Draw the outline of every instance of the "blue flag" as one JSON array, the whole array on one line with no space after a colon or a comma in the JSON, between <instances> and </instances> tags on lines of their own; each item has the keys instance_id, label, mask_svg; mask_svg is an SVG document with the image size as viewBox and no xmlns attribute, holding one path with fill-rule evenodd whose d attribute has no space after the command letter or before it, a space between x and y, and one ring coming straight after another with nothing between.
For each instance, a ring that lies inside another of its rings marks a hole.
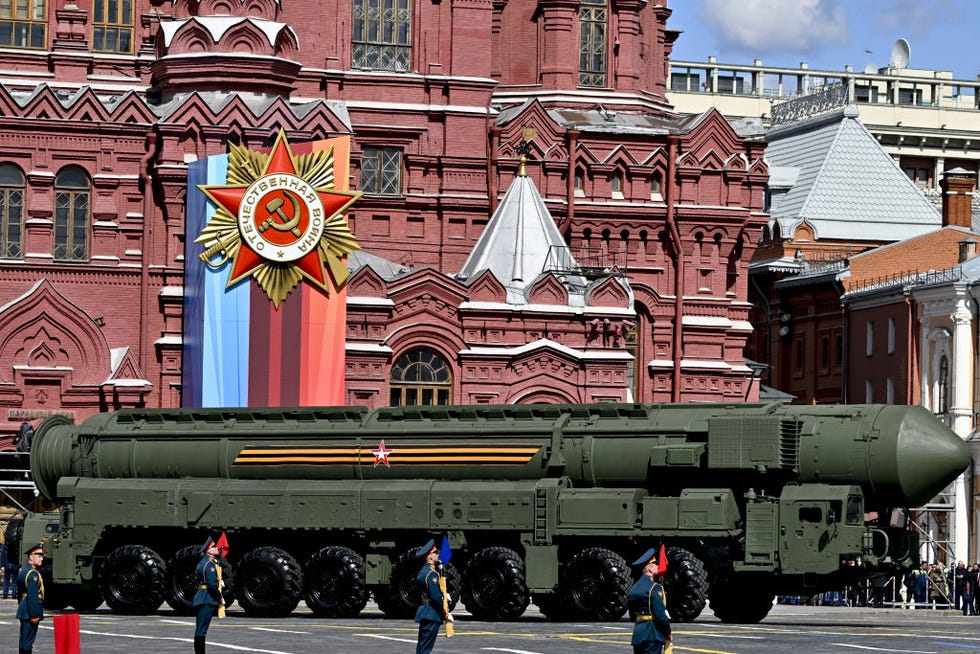
<instances>
[{"instance_id":1,"label":"blue flag","mask_svg":"<svg viewBox=\"0 0 980 654\"><path fill-rule=\"evenodd\" d=\"M452 552L448 541L448 537L444 535L442 542L440 546L439 555L439 560L444 563L448 563L452 556Z\"/></svg>"}]
</instances>

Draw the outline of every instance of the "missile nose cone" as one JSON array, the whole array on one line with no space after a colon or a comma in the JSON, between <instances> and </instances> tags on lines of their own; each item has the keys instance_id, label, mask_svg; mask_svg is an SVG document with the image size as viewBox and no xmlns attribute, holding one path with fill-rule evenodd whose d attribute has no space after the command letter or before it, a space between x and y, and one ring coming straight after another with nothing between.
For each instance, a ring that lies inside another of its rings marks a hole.
<instances>
[{"instance_id":1,"label":"missile nose cone","mask_svg":"<svg viewBox=\"0 0 980 654\"><path fill-rule=\"evenodd\" d=\"M910 407L903 418L897 440L897 462L898 481L909 506L913 507L923 505L931 500L967 468L971 459L970 449L963 439L947 428L923 407Z\"/></svg>"}]
</instances>

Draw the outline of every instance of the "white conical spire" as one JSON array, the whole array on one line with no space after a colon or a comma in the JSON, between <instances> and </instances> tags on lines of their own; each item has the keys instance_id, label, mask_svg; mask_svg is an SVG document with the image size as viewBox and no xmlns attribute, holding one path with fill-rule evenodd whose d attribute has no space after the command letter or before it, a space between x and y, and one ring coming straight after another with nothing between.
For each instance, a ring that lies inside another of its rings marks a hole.
<instances>
[{"instance_id":1,"label":"white conical spire","mask_svg":"<svg viewBox=\"0 0 980 654\"><path fill-rule=\"evenodd\" d=\"M565 243L551 215L531 179L525 174L519 174L514 180L480 237L460 272L460 277L471 278L488 268L507 289L509 302L525 303L525 289L542 274L552 247L567 248ZM570 256L563 253L562 268L577 269L578 265ZM567 280L581 287L585 285L585 279L577 277ZM524 173L523 160L520 173Z\"/></svg>"}]
</instances>

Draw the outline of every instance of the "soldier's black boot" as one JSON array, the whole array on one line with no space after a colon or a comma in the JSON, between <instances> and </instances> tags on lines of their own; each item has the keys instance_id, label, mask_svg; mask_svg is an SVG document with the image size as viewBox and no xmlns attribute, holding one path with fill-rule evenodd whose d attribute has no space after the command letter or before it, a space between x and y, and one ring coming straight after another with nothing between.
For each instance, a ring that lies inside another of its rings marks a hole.
<instances>
[{"instance_id":1,"label":"soldier's black boot","mask_svg":"<svg viewBox=\"0 0 980 654\"><path fill-rule=\"evenodd\" d=\"M204 637L199 637L195 636L194 641L194 650L195 654L206 654L205 645L206 642Z\"/></svg>"}]
</instances>

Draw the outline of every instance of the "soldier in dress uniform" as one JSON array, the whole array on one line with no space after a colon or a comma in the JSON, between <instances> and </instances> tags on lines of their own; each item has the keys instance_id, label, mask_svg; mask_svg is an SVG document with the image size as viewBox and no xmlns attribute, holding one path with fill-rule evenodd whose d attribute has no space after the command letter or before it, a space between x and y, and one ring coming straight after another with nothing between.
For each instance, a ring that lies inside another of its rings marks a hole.
<instances>
[{"instance_id":1,"label":"soldier in dress uniform","mask_svg":"<svg viewBox=\"0 0 980 654\"><path fill-rule=\"evenodd\" d=\"M219 582L217 557L219 553L218 544L209 536L202 546L202 558L196 569L196 578L198 582L198 588L193 604L197 612L194 642L194 654L206 654L206 636L212 619L217 613L219 604L223 602L222 592Z\"/></svg>"},{"instance_id":2,"label":"soldier in dress uniform","mask_svg":"<svg viewBox=\"0 0 980 654\"><path fill-rule=\"evenodd\" d=\"M667 613L663 588L655 579L658 560L656 550L652 548L631 564L635 567L642 566L642 575L630 590L628 598L630 610L635 617L635 623L631 642L634 654L661 654L666 644L671 642L672 634L671 627Z\"/></svg>"},{"instance_id":3,"label":"soldier in dress uniform","mask_svg":"<svg viewBox=\"0 0 980 654\"><path fill-rule=\"evenodd\" d=\"M43 617L43 601L44 595L43 582L38 568L42 565L44 556L43 540L26 550L27 564L22 567L17 579L18 595L20 599L16 615L20 621L19 654L31 654L40 622Z\"/></svg>"},{"instance_id":4,"label":"soldier in dress uniform","mask_svg":"<svg viewBox=\"0 0 980 654\"><path fill-rule=\"evenodd\" d=\"M422 602L417 611L415 621L419 623L419 627L416 654L431 654L440 628L444 621L454 621L453 616L445 610L444 596L439 584L440 573L436 570L439 554L438 549L432 539L417 551L417 557L424 558L425 562L417 576L417 581L421 594Z\"/></svg>"}]
</instances>

